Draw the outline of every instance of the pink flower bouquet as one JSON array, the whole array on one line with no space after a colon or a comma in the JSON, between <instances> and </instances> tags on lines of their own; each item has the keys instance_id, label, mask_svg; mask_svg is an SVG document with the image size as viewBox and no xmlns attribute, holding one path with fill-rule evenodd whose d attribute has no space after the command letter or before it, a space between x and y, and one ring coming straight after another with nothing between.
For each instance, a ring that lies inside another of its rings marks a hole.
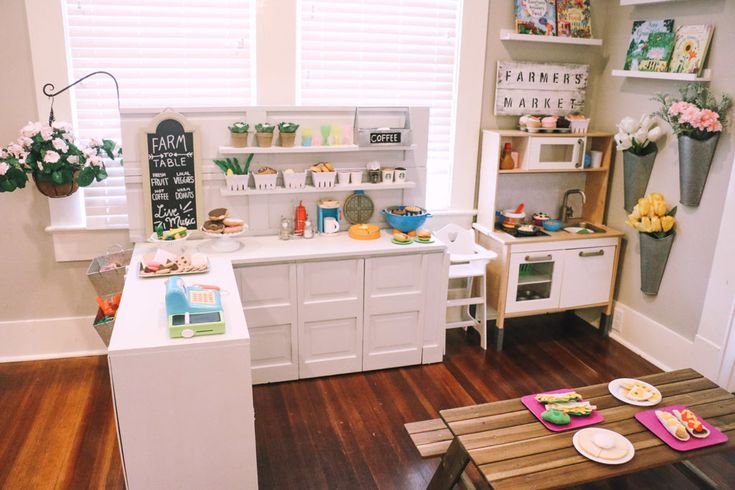
<instances>
[{"instance_id":1,"label":"pink flower bouquet","mask_svg":"<svg viewBox=\"0 0 735 490\"><path fill-rule=\"evenodd\" d=\"M724 94L719 101L713 96L707 87L701 84L689 84L681 89L679 98L669 94L657 94L657 100L661 103L661 108L657 115L670 124L677 136L684 135L700 140L706 140L718 133L722 132L727 123L727 114L732 104L730 97Z\"/></svg>"}]
</instances>

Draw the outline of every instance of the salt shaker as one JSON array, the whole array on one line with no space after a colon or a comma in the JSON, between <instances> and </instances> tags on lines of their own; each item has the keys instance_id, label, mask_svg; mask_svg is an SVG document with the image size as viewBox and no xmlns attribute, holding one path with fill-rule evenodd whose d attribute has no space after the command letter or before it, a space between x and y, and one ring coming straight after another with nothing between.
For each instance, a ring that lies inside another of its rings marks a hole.
<instances>
[{"instance_id":1,"label":"salt shaker","mask_svg":"<svg viewBox=\"0 0 735 490\"><path fill-rule=\"evenodd\" d=\"M289 240L290 238L290 224L288 218L284 217L282 217L279 233L279 239L284 240Z\"/></svg>"},{"instance_id":2,"label":"salt shaker","mask_svg":"<svg viewBox=\"0 0 735 490\"><path fill-rule=\"evenodd\" d=\"M307 219L304 224L303 237L303 238L308 239L313 238L314 234L312 225L311 221Z\"/></svg>"}]
</instances>

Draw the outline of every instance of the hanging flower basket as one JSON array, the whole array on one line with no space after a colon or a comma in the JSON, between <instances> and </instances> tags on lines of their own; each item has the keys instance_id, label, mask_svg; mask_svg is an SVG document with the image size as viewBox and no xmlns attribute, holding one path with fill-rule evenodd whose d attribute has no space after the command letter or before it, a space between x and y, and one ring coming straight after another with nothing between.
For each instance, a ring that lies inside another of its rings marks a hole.
<instances>
[{"instance_id":1,"label":"hanging flower basket","mask_svg":"<svg viewBox=\"0 0 735 490\"><path fill-rule=\"evenodd\" d=\"M624 208L630 214L640 198L644 196L652 171L655 160L657 155L658 149L655 143L650 143L646 149L648 153L641 155L633 152L629 150L623 151L624 177Z\"/></svg>"},{"instance_id":2,"label":"hanging flower basket","mask_svg":"<svg viewBox=\"0 0 735 490\"><path fill-rule=\"evenodd\" d=\"M641 284L641 291L647 295L657 295L662 281L663 276L674 239L675 233L672 233L662 238L659 238L647 233L642 232L638 234L640 238Z\"/></svg>"},{"instance_id":3,"label":"hanging flower basket","mask_svg":"<svg viewBox=\"0 0 735 490\"><path fill-rule=\"evenodd\" d=\"M708 138L703 140L684 135L678 136L679 158L680 203L686 206L699 206L717 145L721 133L713 133Z\"/></svg>"},{"instance_id":4,"label":"hanging flower basket","mask_svg":"<svg viewBox=\"0 0 735 490\"><path fill-rule=\"evenodd\" d=\"M33 179L39 192L50 198L61 198L70 196L78 190L79 186L78 180L79 170L72 173L71 182L62 183L58 184L49 179L44 178L42 175L33 174Z\"/></svg>"}]
</instances>

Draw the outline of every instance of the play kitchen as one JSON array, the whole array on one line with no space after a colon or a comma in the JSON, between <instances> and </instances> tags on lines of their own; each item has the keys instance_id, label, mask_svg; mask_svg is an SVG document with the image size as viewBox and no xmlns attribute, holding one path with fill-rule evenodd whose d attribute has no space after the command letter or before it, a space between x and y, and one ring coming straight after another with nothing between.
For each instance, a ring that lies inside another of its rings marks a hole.
<instances>
[{"instance_id":1,"label":"play kitchen","mask_svg":"<svg viewBox=\"0 0 735 490\"><path fill-rule=\"evenodd\" d=\"M505 322L507 318L595 307L604 309L600 326L607 332L606 320L612 311L612 297L622 234L604 225L604 219L609 175L612 166L613 134L593 131L574 133L537 132L524 130L487 130L483 132L477 220L474 226L478 233L480 244L498 254L498 259L489 264L487 279L488 305L496 321L495 340L497 349L501 350ZM535 124L535 120L521 117L523 124Z\"/></svg>"}]
</instances>

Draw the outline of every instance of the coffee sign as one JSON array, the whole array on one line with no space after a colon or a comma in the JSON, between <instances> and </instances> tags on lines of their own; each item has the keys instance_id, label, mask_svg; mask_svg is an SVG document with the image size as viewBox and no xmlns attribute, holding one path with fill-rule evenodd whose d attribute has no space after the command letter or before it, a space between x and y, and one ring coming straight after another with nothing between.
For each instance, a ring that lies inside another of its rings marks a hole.
<instances>
[{"instance_id":1,"label":"coffee sign","mask_svg":"<svg viewBox=\"0 0 735 490\"><path fill-rule=\"evenodd\" d=\"M188 123L182 115L172 112L163 112L154 119L148 129L144 131L143 146L146 155L143 161L143 183L147 213L146 220L146 230L149 234L160 225L166 230L182 227L192 230L198 229L201 214L198 205L199 176L197 131L189 127Z\"/></svg>"},{"instance_id":2,"label":"coffee sign","mask_svg":"<svg viewBox=\"0 0 735 490\"><path fill-rule=\"evenodd\" d=\"M402 135L400 131L392 132L383 131L379 132L370 132L369 138L370 144L400 144Z\"/></svg>"},{"instance_id":3,"label":"coffee sign","mask_svg":"<svg viewBox=\"0 0 735 490\"><path fill-rule=\"evenodd\" d=\"M584 107L586 87L589 73L589 65L499 61L497 67L497 73L494 115L517 115L530 114L559 115L583 111Z\"/></svg>"}]
</instances>

